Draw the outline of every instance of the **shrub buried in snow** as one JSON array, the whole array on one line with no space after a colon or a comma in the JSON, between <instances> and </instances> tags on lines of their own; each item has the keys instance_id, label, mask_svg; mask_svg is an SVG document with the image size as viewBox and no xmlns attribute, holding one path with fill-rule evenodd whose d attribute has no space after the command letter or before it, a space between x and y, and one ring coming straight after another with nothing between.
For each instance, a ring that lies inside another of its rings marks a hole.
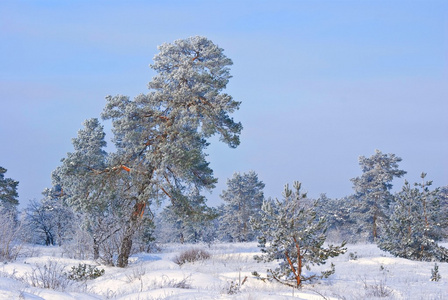
<instances>
[{"instance_id":1,"label":"shrub buried in snow","mask_svg":"<svg viewBox=\"0 0 448 300\"><path fill-rule=\"evenodd\" d=\"M174 262L179 265L182 265L188 262L192 262L204 260L211 258L209 252L205 251L206 250L195 248L194 248L184 251L174 258Z\"/></svg>"}]
</instances>

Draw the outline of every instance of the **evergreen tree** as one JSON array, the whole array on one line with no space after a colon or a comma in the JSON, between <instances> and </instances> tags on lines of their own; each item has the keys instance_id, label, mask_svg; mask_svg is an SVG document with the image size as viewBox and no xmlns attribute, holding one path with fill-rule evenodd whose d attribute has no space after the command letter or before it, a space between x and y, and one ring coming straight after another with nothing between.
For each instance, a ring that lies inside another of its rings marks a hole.
<instances>
[{"instance_id":1,"label":"evergreen tree","mask_svg":"<svg viewBox=\"0 0 448 300\"><path fill-rule=\"evenodd\" d=\"M331 269L320 274L303 273L304 266L309 272L312 265L318 265L325 264L327 259L345 253L344 242L339 246L330 245L324 248L326 226L323 218L318 219L316 213L318 205L317 201L311 206L302 204L307 195L300 192L301 186L300 182L295 182L292 191L287 184L283 193L283 201L267 201L263 203L260 219L252 219L252 224L256 230L260 230L259 243L262 254L254 257L257 262L271 262L275 260L280 260L279 266L274 269L268 269L266 279L257 272L253 272L256 277L267 280L274 280L287 285L298 288L306 281L329 276L335 271L333 263Z\"/></svg>"},{"instance_id":2,"label":"evergreen tree","mask_svg":"<svg viewBox=\"0 0 448 300\"><path fill-rule=\"evenodd\" d=\"M6 169L0 166L0 208L3 212L1 213L11 213L15 216L17 213L17 207L19 203L18 198L18 194L17 189L19 182L14 180L10 178L5 178Z\"/></svg>"},{"instance_id":3,"label":"evergreen tree","mask_svg":"<svg viewBox=\"0 0 448 300\"><path fill-rule=\"evenodd\" d=\"M59 187L60 191L60 197L76 210L81 211L90 211L103 206L107 205L104 189L109 178L100 172L106 168L108 156L104 149L106 147L105 134L103 128L98 119L95 118L84 121L84 128L78 131L77 137L72 139L72 143L74 148L74 152L68 152L66 158L61 159L62 165L52 172L53 185Z\"/></svg>"},{"instance_id":4,"label":"evergreen tree","mask_svg":"<svg viewBox=\"0 0 448 300\"><path fill-rule=\"evenodd\" d=\"M111 176L120 177L120 190L125 206L133 210L128 216L118 257L118 266L125 267L128 263L134 235L141 222L139 218L144 207L149 207L155 199L169 198L174 210L188 211L191 204L181 195L188 195L196 191L213 188L216 181L206 159L205 150L208 144L206 139L218 133L220 140L235 148L239 143L239 134L242 128L241 124L233 121L228 115L238 109L240 103L233 100L231 96L222 92L230 79L229 67L233 63L223 54L223 50L204 37L193 37L182 40L178 40L171 44L164 44L159 47L160 53L154 57L154 64L150 66L157 74L148 85L151 91L145 95L141 94L132 100L125 96L108 96L103 118L112 120L114 137L117 153L112 157L110 166L103 171Z\"/></svg>"},{"instance_id":5,"label":"evergreen tree","mask_svg":"<svg viewBox=\"0 0 448 300\"><path fill-rule=\"evenodd\" d=\"M229 237L230 241L242 242L251 241L256 238L256 234L252 229L249 223L250 219L258 216L264 199L263 190L265 186L264 183L259 180L257 175L253 170L248 173L234 173L232 178L227 180L227 189L223 191L220 197L224 200L225 204L223 208L224 211L220 221L220 231L224 233Z\"/></svg>"},{"instance_id":6,"label":"evergreen tree","mask_svg":"<svg viewBox=\"0 0 448 300\"><path fill-rule=\"evenodd\" d=\"M359 177L351 179L354 185L355 195L360 201L358 207L360 217L359 221L363 223L365 227L370 227L369 240L374 240L379 236L380 224L384 219L385 215L392 197L390 191L392 187L392 182L394 178L403 176L406 172L398 168L398 164L402 159L394 154L384 154L380 151L376 150L374 155L368 158L361 156L359 161L363 174Z\"/></svg>"},{"instance_id":7,"label":"evergreen tree","mask_svg":"<svg viewBox=\"0 0 448 300\"><path fill-rule=\"evenodd\" d=\"M52 175L54 186L60 187L59 197L77 213L85 231L89 233L93 242L92 251L94 259L100 258L100 248L103 243L114 234L121 230L124 220L119 216L124 213L121 198L117 188L121 185L120 178L116 177L111 177L108 172L103 172L108 169L109 157L104 149L106 146L104 130L98 119L94 118L84 121L84 128L78 131L78 136L72 140L74 152L68 153L66 158L62 159L62 165L55 170Z\"/></svg>"},{"instance_id":8,"label":"evergreen tree","mask_svg":"<svg viewBox=\"0 0 448 300\"><path fill-rule=\"evenodd\" d=\"M396 195L391 214L383 235L378 242L378 246L383 250L387 251L396 256L414 260L448 262L448 249L441 247L436 243L445 237L440 221L442 212L440 208L439 189L431 190L429 188L433 182L424 180L423 183L416 183L414 188L406 181L401 192ZM421 179L425 179L426 174L422 173Z\"/></svg>"},{"instance_id":9,"label":"evergreen tree","mask_svg":"<svg viewBox=\"0 0 448 300\"><path fill-rule=\"evenodd\" d=\"M5 178L6 169L0 166L0 259L9 260L14 260L19 253L21 240L22 229L21 224L17 218L18 212L17 207L19 202L17 188L19 182L9 178Z\"/></svg>"},{"instance_id":10,"label":"evergreen tree","mask_svg":"<svg viewBox=\"0 0 448 300\"><path fill-rule=\"evenodd\" d=\"M330 199L324 194L319 197L318 201L319 205L317 213L319 217L324 217L327 221L327 237L334 241L345 241L351 243L355 243L361 241L363 238L363 234L362 229L357 221L358 217L357 205L358 201L354 196L350 196L339 199Z\"/></svg>"},{"instance_id":11,"label":"evergreen tree","mask_svg":"<svg viewBox=\"0 0 448 300\"><path fill-rule=\"evenodd\" d=\"M439 196L440 202L440 215L439 213L440 220L438 221L441 226L442 230L444 230L443 235L448 238L448 186L444 186L440 188L438 198Z\"/></svg>"}]
</instances>

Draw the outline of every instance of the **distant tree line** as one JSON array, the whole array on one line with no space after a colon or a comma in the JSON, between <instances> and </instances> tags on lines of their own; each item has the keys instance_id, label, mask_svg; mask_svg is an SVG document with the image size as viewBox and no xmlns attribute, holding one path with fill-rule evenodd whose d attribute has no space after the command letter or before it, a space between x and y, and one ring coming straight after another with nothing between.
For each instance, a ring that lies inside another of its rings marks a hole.
<instances>
[{"instance_id":1,"label":"distant tree line","mask_svg":"<svg viewBox=\"0 0 448 300\"><path fill-rule=\"evenodd\" d=\"M402 159L393 154L384 154L378 150L370 157L360 157L361 175L353 179L354 194L338 199L330 199L324 193L317 199L304 198L301 201L305 208L313 206L317 217L325 220L326 236L331 240L337 242L376 242L380 248L397 256L417 260L430 260L447 261L447 251L437 243L446 238L448 233L448 187L431 189L432 181L426 181L426 173L421 174L422 182L411 185L406 180L400 192L392 193L392 180L405 174L397 165ZM246 173L235 173L227 182L227 187L220 196L224 203L215 208L206 206L206 198L201 194L194 192L185 196L189 204L184 208L174 207L173 202L154 212L140 210L138 217L141 223L135 233L133 251L150 251L154 243L187 243L242 242L257 241L261 233L253 223L261 218L263 211L262 207L268 203L275 204L277 200L264 197L263 190L265 185L253 170ZM110 264L117 264L113 260L119 250L120 243L127 220L125 215L132 214L136 208L123 206L119 197L109 196L104 198L103 202L95 202L97 196L92 192L87 193L90 198L79 198L82 202L64 202L64 190L58 185L43 192L43 197L40 201L32 200L24 211L25 222L32 232L29 236L32 242L66 247L74 241L85 240L80 245L91 245L90 249L72 249L74 256L91 256ZM2 210L7 212L13 222L18 222L16 181L4 178L3 174L7 171L2 168ZM96 128L100 123L91 120L85 126ZM86 133L85 129L80 131L79 135ZM98 184L89 180L89 185ZM76 176L77 181L84 179ZM80 140L74 139L75 145Z\"/></svg>"}]
</instances>

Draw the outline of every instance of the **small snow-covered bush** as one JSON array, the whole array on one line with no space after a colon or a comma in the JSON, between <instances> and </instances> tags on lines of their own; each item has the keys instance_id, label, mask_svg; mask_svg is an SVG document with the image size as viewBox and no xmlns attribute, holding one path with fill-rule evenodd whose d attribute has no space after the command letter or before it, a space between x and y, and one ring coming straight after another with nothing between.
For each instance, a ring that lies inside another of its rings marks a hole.
<instances>
[{"instance_id":1,"label":"small snow-covered bush","mask_svg":"<svg viewBox=\"0 0 448 300\"><path fill-rule=\"evenodd\" d=\"M393 290L387 286L386 287L385 281L381 280L378 282L375 281L373 284L368 284L366 279L365 281L364 279L364 283L365 295L367 297L376 297L383 298L391 296L393 292Z\"/></svg>"},{"instance_id":2,"label":"small snow-covered bush","mask_svg":"<svg viewBox=\"0 0 448 300\"><path fill-rule=\"evenodd\" d=\"M130 283L134 281L135 280L139 280L141 281L143 276L146 274L146 269L142 266L144 265L140 265L139 267L133 269L131 274L127 274L126 276L127 278L127 282Z\"/></svg>"},{"instance_id":3,"label":"small snow-covered bush","mask_svg":"<svg viewBox=\"0 0 448 300\"><path fill-rule=\"evenodd\" d=\"M79 264L77 267L73 266L67 275L68 279L77 281L81 281L85 280L94 279L104 275L105 271L104 269L99 269L96 267L91 265L83 264Z\"/></svg>"},{"instance_id":4,"label":"small snow-covered bush","mask_svg":"<svg viewBox=\"0 0 448 300\"><path fill-rule=\"evenodd\" d=\"M174 258L174 262L179 265L182 265L188 262L194 262L199 261L206 260L210 258L210 253L205 250L197 248L194 248L184 251Z\"/></svg>"},{"instance_id":5,"label":"small snow-covered bush","mask_svg":"<svg viewBox=\"0 0 448 300\"><path fill-rule=\"evenodd\" d=\"M229 285L226 292L230 295L237 294L241 292L241 288L247 280L248 277L246 275L242 281L241 282L241 277L240 277L238 282L231 281L229 284Z\"/></svg>"},{"instance_id":6,"label":"small snow-covered bush","mask_svg":"<svg viewBox=\"0 0 448 300\"><path fill-rule=\"evenodd\" d=\"M191 275L187 276L180 280L176 278L169 278L168 276L164 275L163 274L162 278L154 279L151 285L152 290L153 289L171 288L184 289L191 289Z\"/></svg>"},{"instance_id":7,"label":"small snow-covered bush","mask_svg":"<svg viewBox=\"0 0 448 300\"><path fill-rule=\"evenodd\" d=\"M433 269L431 269L431 281L439 281L441 278L441 276L439 272L437 263L436 262Z\"/></svg>"},{"instance_id":8,"label":"small snow-covered bush","mask_svg":"<svg viewBox=\"0 0 448 300\"><path fill-rule=\"evenodd\" d=\"M52 261L49 261L48 264L42 265L38 265L34 268L32 270L31 274L27 273L25 279L34 287L50 289L59 290L65 290L69 286L71 282L65 274L64 271L64 267L56 262Z\"/></svg>"},{"instance_id":9,"label":"small snow-covered bush","mask_svg":"<svg viewBox=\"0 0 448 300\"><path fill-rule=\"evenodd\" d=\"M349 260L357 260L358 258L357 252L350 252L349 255Z\"/></svg>"},{"instance_id":10,"label":"small snow-covered bush","mask_svg":"<svg viewBox=\"0 0 448 300\"><path fill-rule=\"evenodd\" d=\"M191 286L189 282L190 278L189 276L187 277L186 277L181 280L169 280L165 281L166 286L168 286L173 288L184 289L191 289Z\"/></svg>"}]
</instances>

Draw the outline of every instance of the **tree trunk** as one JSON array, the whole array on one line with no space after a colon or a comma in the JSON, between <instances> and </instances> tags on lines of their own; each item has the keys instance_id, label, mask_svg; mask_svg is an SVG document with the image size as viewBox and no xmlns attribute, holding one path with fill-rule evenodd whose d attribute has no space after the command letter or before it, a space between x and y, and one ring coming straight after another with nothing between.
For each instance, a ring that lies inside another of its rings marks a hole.
<instances>
[{"instance_id":1,"label":"tree trunk","mask_svg":"<svg viewBox=\"0 0 448 300\"><path fill-rule=\"evenodd\" d=\"M293 263L290 258L288 251L285 251L285 256L289 265L290 265L291 271L293 272L296 282L296 287L299 288L301 287L302 281L301 275L302 271L302 257L300 251L300 246L295 237L293 238L297 251L297 265L298 263L297 269L295 268Z\"/></svg>"},{"instance_id":2,"label":"tree trunk","mask_svg":"<svg viewBox=\"0 0 448 300\"><path fill-rule=\"evenodd\" d=\"M183 233L180 233L180 243L183 244L184 244L184 237Z\"/></svg>"},{"instance_id":3,"label":"tree trunk","mask_svg":"<svg viewBox=\"0 0 448 300\"><path fill-rule=\"evenodd\" d=\"M132 241L133 235L135 231L136 223L134 219L133 221L133 217L130 222L129 222L125 231L123 239L121 243L120 252L118 256L117 262L117 266L123 268L127 266L128 264L128 260L131 253L132 245Z\"/></svg>"},{"instance_id":4,"label":"tree trunk","mask_svg":"<svg viewBox=\"0 0 448 300\"><path fill-rule=\"evenodd\" d=\"M373 240L375 241L377 237L377 211L374 212L373 221L373 233L372 231L373 236Z\"/></svg>"},{"instance_id":5,"label":"tree trunk","mask_svg":"<svg viewBox=\"0 0 448 300\"><path fill-rule=\"evenodd\" d=\"M132 244L132 235L128 235L128 233L123 239L121 246L120 253L118 257L117 264L118 267L122 267L123 268L127 266L129 262L128 261L131 252Z\"/></svg>"},{"instance_id":6,"label":"tree trunk","mask_svg":"<svg viewBox=\"0 0 448 300\"><path fill-rule=\"evenodd\" d=\"M132 244L132 239L134 236L134 234L137 230L139 223L138 214L134 212L131 216L131 218L127 224L126 225L126 229L124 232L124 236L122 242L121 240L120 252L118 255L117 263L117 267L124 268L128 266L129 262L129 256L131 256Z\"/></svg>"},{"instance_id":7,"label":"tree trunk","mask_svg":"<svg viewBox=\"0 0 448 300\"><path fill-rule=\"evenodd\" d=\"M52 234L50 232L46 231L45 233L46 237L45 242L46 246L54 245L54 240Z\"/></svg>"},{"instance_id":8,"label":"tree trunk","mask_svg":"<svg viewBox=\"0 0 448 300\"><path fill-rule=\"evenodd\" d=\"M137 230L140 223L139 219L142 215L142 206L144 209L144 204L143 206L138 203L134 206L134 210L131 216L129 221L126 225L126 230L124 231L124 235L123 239L121 243L119 254L117 260L117 266L123 268L128 266L128 260L131 253L133 241L133 235Z\"/></svg>"},{"instance_id":9,"label":"tree trunk","mask_svg":"<svg viewBox=\"0 0 448 300\"><path fill-rule=\"evenodd\" d=\"M301 276L302 270L302 258L300 250L300 246L298 242L294 236L294 240L297 251L298 269L297 271L298 275L296 279L297 281L297 287L300 287L302 282Z\"/></svg>"},{"instance_id":10,"label":"tree trunk","mask_svg":"<svg viewBox=\"0 0 448 300\"><path fill-rule=\"evenodd\" d=\"M100 259L99 258L99 243L94 237L93 242L93 250L94 260Z\"/></svg>"}]
</instances>

